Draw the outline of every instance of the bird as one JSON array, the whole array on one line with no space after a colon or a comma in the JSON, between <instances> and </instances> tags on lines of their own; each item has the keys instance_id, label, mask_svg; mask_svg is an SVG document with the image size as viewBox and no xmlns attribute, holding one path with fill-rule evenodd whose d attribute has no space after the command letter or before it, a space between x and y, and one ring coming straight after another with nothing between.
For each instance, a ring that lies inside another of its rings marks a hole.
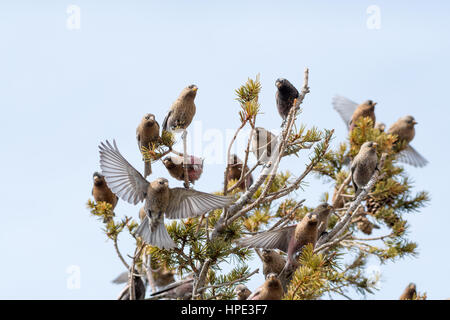
<instances>
[{"instance_id":1,"label":"bird","mask_svg":"<svg viewBox=\"0 0 450 320\"><path fill-rule=\"evenodd\" d=\"M162 127L163 131L172 131L183 130L187 128L191 123L196 111L196 107L194 101L198 88L196 85L192 84L185 88L184 88L177 99L172 105L163 122Z\"/></svg>"},{"instance_id":2,"label":"bird","mask_svg":"<svg viewBox=\"0 0 450 320\"><path fill-rule=\"evenodd\" d=\"M174 270L170 270L164 267L161 267L155 270L152 270L152 275L154 283L158 288L162 288L170 284L171 283L175 282L174 274ZM117 284L126 283L128 280L128 275L129 275L128 271L126 271L119 274L114 280L113 278L112 283ZM146 278L145 281L146 283Z\"/></svg>"},{"instance_id":3,"label":"bird","mask_svg":"<svg viewBox=\"0 0 450 320\"><path fill-rule=\"evenodd\" d=\"M357 103L352 101L349 99L342 96L337 95L333 97L332 102L333 107L339 114L346 124L350 132L354 129L357 120L362 117L370 117L372 120L374 126L376 122L376 119L374 110L377 103L372 101L373 100L368 100L358 105Z\"/></svg>"},{"instance_id":4,"label":"bird","mask_svg":"<svg viewBox=\"0 0 450 320\"><path fill-rule=\"evenodd\" d=\"M241 284L240 284L235 287L234 292L236 294L237 298L237 300L247 300L247 299L251 294L251 292L245 285Z\"/></svg>"},{"instance_id":5,"label":"bird","mask_svg":"<svg viewBox=\"0 0 450 320\"><path fill-rule=\"evenodd\" d=\"M417 295L416 290L416 286L414 283L410 283L405 289L401 296L400 296L399 300L411 300Z\"/></svg>"},{"instance_id":6,"label":"bird","mask_svg":"<svg viewBox=\"0 0 450 320\"><path fill-rule=\"evenodd\" d=\"M138 300L144 300L146 288L142 279L140 276L135 275L133 276L134 284L134 291L135 299ZM119 295L118 300L130 300L130 285L128 282L127 284L124 289L123 289Z\"/></svg>"},{"instance_id":7,"label":"bird","mask_svg":"<svg viewBox=\"0 0 450 320\"><path fill-rule=\"evenodd\" d=\"M264 284L254 291L246 300L280 300L283 296L283 290L282 285L276 273L270 273L266 278Z\"/></svg>"},{"instance_id":8,"label":"bird","mask_svg":"<svg viewBox=\"0 0 450 320\"><path fill-rule=\"evenodd\" d=\"M176 246L174 242L170 237L164 224L164 215L170 219L180 219L199 216L211 210L227 206L231 203L233 197L226 197L202 192L191 189L177 188L169 188L167 179L163 178L159 178L149 183L121 154L114 139L112 146L107 139L106 142L99 145L100 161L100 166L106 181L114 193L125 201L135 205L145 200L144 207L146 216L137 229L136 234L141 237L145 243L164 249L169 249Z\"/></svg>"},{"instance_id":9,"label":"bird","mask_svg":"<svg viewBox=\"0 0 450 320\"><path fill-rule=\"evenodd\" d=\"M93 185L92 194L94 198L97 203L102 201L108 203L112 205L112 214L114 215L113 211L116 206L118 201L118 197L111 191L107 184L103 175L97 172L94 172L93 177ZM105 218L103 222L108 222L110 219Z\"/></svg>"},{"instance_id":10,"label":"bird","mask_svg":"<svg viewBox=\"0 0 450 320\"><path fill-rule=\"evenodd\" d=\"M410 144L413 139L415 135L415 127L418 123L411 114L406 116L402 117L393 124L392 124L387 133L397 135L398 141L406 143L406 148L399 153L398 160L404 163L409 164L415 167L421 167L425 166L428 162L425 158L416 151Z\"/></svg>"},{"instance_id":11,"label":"bird","mask_svg":"<svg viewBox=\"0 0 450 320\"><path fill-rule=\"evenodd\" d=\"M295 100L299 97L299 92L288 80L283 78L280 78L276 80L275 84L277 88L276 95L276 102L278 111L284 122L285 121L293 105Z\"/></svg>"},{"instance_id":12,"label":"bird","mask_svg":"<svg viewBox=\"0 0 450 320\"><path fill-rule=\"evenodd\" d=\"M386 127L386 125L384 123L380 122L376 122L374 128L378 129L380 132L384 132Z\"/></svg>"},{"instance_id":13,"label":"bird","mask_svg":"<svg viewBox=\"0 0 450 320\"><path fill-rule=\"evenodd\" d=\"M318 238L324 234L328 226L329 222L330 213L334 210L333 206L332 206L327 203L322 203L317 207L316 211L318 212Z\"/></svg>"},{"instance_id":14,"label":"bird","mask_svg":"<svg viewBox=\"0 0 450 320\"><path fill-rule=\"evenodd\" d=\"M266 278L270 273L280 274L284 267L286 263L286 260L281 254L274 250L268 249L263 249L261 254L260 257L263 263L263 273Z\"/></svg>"},{"instance_id":15,"label":"bird","mask_svg":"<svg viewBox=\"0 0 450 320\"><path fill-rule=\"evenodd\" d=\"M192 275L188 275L186 278L170 284L164 288L156 292L155 292L150 295L153 299L181 299L185 300L190 298L192 295L194 279Z\"/></svg>"},{"instance_id":16,"label":"bird","mask_svg":"<svg viewBox=\"0 0 450 320\"><path fill-rule=\"evenodd\" d=\"M290 271L296 266L295 255L301 251L305 245L310 244L315 245L318 237L318 232L319 214L321 209L318 206L313 212L306 214L298 224L274 230L268 231L246 238L238 240L237 244L242 247L246 247L268 249L277 249L287 253L287 260L284 269Z\"/></svg>"},{"instance_id":17,"label":"bird","mask_svg":"<svg viewBox=\"0 0 450 320\"><path fill-rule=\"evenodd\" d=\"M372 141L365 141L362 145L358 153L353 160L351 166L351 178L355 191L355 196L358 196L364 186L367 184L377 168L378 161L378 157L376 151L377 143Z\"/></svg>"},{"instance_id":18,"label":"bird","mask_svg":"<svg viewBox=\"0 0 450 320\"><path fill-rule=\"evenodd\" d=\"M255 156L259 162L265 163L269 162L275 152L277 152L277 137L269 131L261 127L256 127L253 132L251 144L252 148L252 152Z\"/></svg>"},{"instance_id":19,"label":"bird","mask_svg":"<svg viewBox=\"0 0 450 320\"><path fill-rule=\"evenodd\" d=\"M150 143L156 143L160 139L159 132L160 127L153 114L148 113L145 114L136 130L136 137L139 149L142 153L142 147L149 148ZM144 176L145 178L152 173L151 164L151 160L143 158L144 163Z\"/></svg>"},{"instance_id":20,"label":"bird","mask_svg":"<svg viewBox=\"0 0 450 320\"><path fill-rule=\"evenodd\" d=\"M232 154L230 157L228 164L229 165L229 169L227 173L227 184L232 180L239 180L241 176L242 172L243 162L238 158L236 154ZM253 183L253 177L251 173L239 184L238 188L242 190L246 190L245 189L250 187ZM249 169L247 165L245 167L245 172L244 174L249 172Z\"/></svg>"},{"instance_id":21,"label":"bird","mask_svg":"<svg viewBox=\"0 0 450 320\"><path fill-rule=\"evenodd\" d=\"M184 177L185 173L183 163L184 165L184 161L183 157L171 155L164 158L163 161L164 166L166 167L170 175L177 180L184 181ZM190 155L192 156L188 156L187 170L188 172L188 179L191 183L195 183L201 176L203 171L203 159Z\"/></svg>"},{"instance_id":22,"label":"bird","mask_svg":"<svg viewBox=\"0 0 450 320\"><path fill-rule=\"evenodd\" d=\"M187 154L187 133L186 129L190 124L196 112L196 107L194 102L198 88L196 85L192 84L185 88L184 88L177 99L172 105L163 122L163 131L178 131L182 130L183 150L183 163L186 164L188 163ZM189 188L189 186L185 184L185 188Z\"/></svg>"}]
</instances>

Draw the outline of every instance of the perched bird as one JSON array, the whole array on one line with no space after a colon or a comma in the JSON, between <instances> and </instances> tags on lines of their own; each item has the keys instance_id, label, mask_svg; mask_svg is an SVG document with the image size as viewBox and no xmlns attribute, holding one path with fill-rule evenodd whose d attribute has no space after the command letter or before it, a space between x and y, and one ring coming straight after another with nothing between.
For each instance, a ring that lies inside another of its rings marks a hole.
<instances>
[{"instance_id":1,"label":"perched bird","mask_svg":"<svg viewBox=\"0 0 450 320\"><path fill-rule=\"evenodd\" d=\"M119 151L114 140L113 142L114 146L107 141L99 146L100 152L100 166L105 179L112 191L124 200L132 204L136 204L145 200L144 207L146 216L138 228L136 232L146 243L164 249L169 249L175 247L175 244L170 237L164 224L164 215L170 219L180 219L198 216L203 214L211 210L227 206L232 200L232 198L200 192L192 189L176 188L169 188L167 179L163 178L159 178L150 183L134 168L129 164Z\"/></svg>"},{"instance_id":2,"label":"perched bird","mask_svg":"<svg viewBox=\"0 0 450 320\"><path fill-rule=\"evenodd\" d=\"M251 295L251 291L244 285L242 284L240 284L236 286L234 291L237 297L237 300L247 300L247 298Z\"/></svg>"},{"instance_id":3,"label":"perched bird","mask_svg":"<svg viewBox=\"0 0 450 320\"><path fill-rule=\"evenodd\" d=\"M318 221L319 219L318 226L318 237L320 237L326 230L328 226L329 222L330 213L334 210L333 206L332 206L327 203L321 203L316 209L317 214L318 212Z\"/></svg>"},{"instance_id":4,"label":"perched bird","mask_svg":"<svg viewBox=\"0 0 450 320\"><path fill-rule=\"evenodd\" d=\"M425 158L416 151L410 144L413 139L415 135L415 126L417 123L412 116L408 115L409 116L402 117L391 126L388 131L389 134L394 134L398 136L398 142L405 142L407 145L406 149L402 150L399 154L398 160L407 164L409 164L415 167L421 167L425 166L428 162Z\"/></svg>"},{"instance_id":5,"label":"perched bird","mask_svg":"<svg viewBox=\"0 0 450 320\"><path fill-rule=\"evenodd\" d=\"M405 289L401 296L400 296L399 300L411 300L415 297L417 293L416 292L416 286L414 283L410 283Z\"/></svg>"},{"instance_id":6,"label":"perched bird","mask_svg":"<svg viewBox=\"0 0 450 320\"><path fill-rule=\"evenodd\" d=\"M279 253L274 250L268 249L263 249L261 254L261 258L263 263L263 273L265 277L272 273L279 275L283 269L286 264L286 259Z\"/></svg>"},{"instance_id":7,"label":"perched bird","mask_svg":"<svg viewBox=\"0 0 450 320\"><path fill-rule=\"evenodd\" d=\"M382 132L384 132L386 127L386 125L384 123L380 122L376 122L375 125L375 127L373 127L381 131Z\"/></svg>"},{"instance_id":8,"label":"perched bird","mask_svg":"<svg viewBox=\"0 0 450 320\"><path fill-rule=\"evenodd\" d=\"M138 300L144 300L146 288L142 279L140 276L133 276L134 282L134 291L135 299ZM124 288L119 295L118 300L130 300L130 284L126 283L128 284Z\"/></svg>"},{"instance_id":9,"label":"perched bird","mask_svg":"<svg viewBox=\"0 0 450 320\"><path fill-rule=\"evenodd\" d=\"M276 102L278 111L284 122L289 114L289 112L293 105L296 98L298 98L299 94L298 90L286 79L280 78L276 80L275 84L277 88L276 97Z\"/></svg>"},{"instance_id":10,"label":"perched bird","mask_svg":"<svg viewBox=\"0 0 450 320\"><path fill-rule=\"evenodd\" d=\"M112 209L113 211L116 206L118 201L118 197L111 191L107 184L103 175L97 172L96 171L93 175L93 185L92 194L94 198L97 203L101 201L106 202L112 205ZM107 220L105 217L104 222L107 222L108 218Z\"/></svg>"},{"instance_id":11,"label":"perched bird","mask_svg":"<svg viewBox=\"0 0 450 320\"><path fill-rule=\"evenodd\" d=\"M175 282L174 274L174 270L169 270L165 267L161 267L156 270L152 270L152 275L154 282L155 285L160 288L164 287L170 284L171 283ZM126 283L128 280L128 271L125 271L118 275L112 282L116 284Z\"/></svg>"},{"instance_id":12,"label":"perched bird","mask_svg":"<svg viewBox=\"0 0 450 320\"><path fill-rule=\"evenodd\" d=\"M167 269L166 267L161 267L156 270L152 271L153 280L154 280L156 286L160 288L165 287L170 284L174 282L175 282L174 274L175 274L174 270Z\"/></svg>"},{"instance_id":13,"label":"perched bird","mask_svg":"<svg viewBox=\"0 0 450 320\"><path fill-rule=\"evenodd\" d=\"M159 139L159 131L160 127L153 114L147 113L142 119L139 125L136 130L136 137L139 149L142 153L142 147L149 148L149 144L157 142ZM144 168L144 176L145 178L152 173L151 166L151 162L147 159L143 159L145 163Z\"/></svg>"},{"instance_id":14,"label":"perched bird","mask_svg":"<svg viewBox=\"0 0 450 320\"><path fill-rule=\"evenodd\" d=\"M175 131L181 129L186 129L191 123L196 111L196 107L194 101L198 88L197 86L192 84L182 90L182 91L177 99L172 105L170 109L163 122L162 129L166 131Z\"/></svg>"},{"instance_id":15,"label":"perched bird","mask_svg":"<svg viewBox=\"0 0 450 320\"><path fill-rule=\"evenodd\" d=\"M193 284L194 280L192 274L187 277L179 281L170 284L166 287L150 295L154 299L181 299L185 300L190 298L192 296Z\"/></svg>"},{"instance_id":16,"label":"perched bird","mask_svg":"<svg viewBox=\"0 0 450 320\"><path fill-rule=\"evenodd\" d=\"M355 157L352 162L351 167L352 182L354 186L355 190L355 196L358 196L361 191L361 188L367 184L377 168L378 158L376 151L377 143L370 141L366 141L361 147L358 154Z\"/></svg>"},{"instance_id":17,"label":"perched bird","mask_svg":"<svg viewBox=\"0 0 450 320\"><path fill-rule=\"evenodd\" d=\"M266 278L264 284L254 291L246 300L280 300L283 296L283 290L282 285L278 277L275 273L270 273Z\"/></svg>"},{"instance_id":18,"label":"perched bird","mask_svg":"<svg viewBox=\"0 0 450 320\"><path fill-rule=\"evenodd\" d=\"M281 228L277 230L267 231L238 241L238 245L245 247L268 249L278 249L287 253L287 260L284 268L289 271L296 265L295 259L294 255L302 250L304 246L311 243L311 244L315 245L318 237L318 224L319 220L318 216L321 209L318 206L314 211L308 214L296 225Z\"/></svg>"},{"instance_id":19,"label":"perched bird","mask_svg":"<svg viewBox=\"0 0 450 320\"><path fill-rule=\"evenodd\" d=\"M184 161L183 157L171 155L164 158L163 163L166 168L171 176L177 180L184 181L184 177L185 173L183 163L184 165ZM188 169L188 179L192 184L200 178L203 171L203 160L204 159L192 156L188 156L187 171Z\"/></svg>"},{"instance_id":20,"label":"perched bird","mask_svg":"<svg viewBox=\"0 0 450 320\"><path fill-rule=\"evenodd\" d=\"M252 151L258 161L265 163L269 161L272 156L274 152L277 152L277 137L269 131L261 127L256 127L253 132L251 144Z\"/></svg>"},{"instance_id":21,"label":"perched bird","mask_svg":"<svg viewBox=\"0 0 450 320\"><path fill-rule=\"evenodd\" d=\"M232 180L239 180L241 176L242 171L243 163L237 156L236 154L232 154L230 157L228 165L229 165L229 168L227 176L227 183ZM249 187L253 184L253 176L250 174L242 181L238 187L239 189L244 190ZM249 170L248 166L245 166L245 173L249 172Z\"/></svg>"},{"instance_id":22,"label":"perched bird","mask_svg":"<svg viewBox=\"0 0 450 320\"><path fill-rule=\"evenodd\" d=\"M374 111L376 103L371 100L368 100L358 105L357 103L350 100L342 96L338 96L333 97L332 103L333 107L339 114L346 124L350 132L354 129L355 123L359 118L364 117L370 117L375 125L376 119Z\"/></svg>"},{"instance_id":23,"label":"perched bird","mask_svg":"<svg viewBox=\"0 0 450 320\"><path fill-rule=\"evenodd\" d=\"M187 141L186 139L187 133L186 129L191 123L196 111L196 107L194 101L198 88L197 86L192 84L187 87L183 89L178 98L172 105L170 109L163 122L163 130L168 131L177 131L182 130L183 150L183 163L186 164L188 163L187 151ZM185 188L189 188L189 185L185 184Z\"/></svg>"}]
</instances>

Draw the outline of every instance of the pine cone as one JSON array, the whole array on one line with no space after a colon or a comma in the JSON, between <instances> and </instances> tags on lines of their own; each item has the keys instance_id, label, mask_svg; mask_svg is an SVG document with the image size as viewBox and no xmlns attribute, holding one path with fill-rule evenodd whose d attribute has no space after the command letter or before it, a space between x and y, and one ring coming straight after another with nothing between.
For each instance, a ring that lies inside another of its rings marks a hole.
<instances>
[{"instance_id":1,"label":"pine cone","mask_svg":"<svg viewBox=\"0 0 450 320\"><path fill-rule=\"evenodd\" d=\"M392 205L394 203L395 197L391 195L387 195L387 196L383 198L378 200L371 196L370 195L367 201L366 200L367 211L368 213L375 216L379 209L383 207Z\"/></svg>"}]
</instances>

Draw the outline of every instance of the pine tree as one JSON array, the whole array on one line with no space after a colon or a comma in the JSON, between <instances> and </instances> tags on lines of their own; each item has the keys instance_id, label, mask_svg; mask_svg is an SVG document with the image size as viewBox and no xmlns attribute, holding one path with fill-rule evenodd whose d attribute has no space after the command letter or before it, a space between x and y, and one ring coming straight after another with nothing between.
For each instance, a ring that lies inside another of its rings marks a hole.
<instances>
[{"instance_id":1,"label":"pine tree","mask_svg":"<svg viewBox=\"0 0 450 320\"><path fill-rule=\"evenodd\" d=\"M296 121L302 111L300 107L309 91L308 82L308 69L306 69L303 86L277 138L277 150L268 164L258 163L247 172L242 172L241 179L225 182L230 165L224 169L224 189L216 194L233 194L237 199L230 207L210 212L200 217L175 221L167 224L168 232L177 245L177 249L163 250L143 243L133 235L139 222L131 217L113 218L111 207L108 203L88 201L90 212L101 220L106 216L104 228L106 236L112 240L118 257L129 271L130 298L135 298L131 291L134 286L132 274L142 274L154 290L152 270L163 268L176 271L180 279L191 273L194 279L190 299L235 299L234 286L244 283L259 270L249 269L248 262L256 256L255 250L237 246L235 240L255 233L296 223L314 208L303 206L303 201L294 194L296 190L307 187L303 182L311 173L324 182L323 200L331 202L337 212L329 220L328 233L321 237L313 248L312 244L304 248L298 258L299 267L295 271L285 293L284 299L294 300L326 298L331 294L346 297L351 289L363 296L376 290L376 279L367 278L365 270L368 259L376 256L381 263L393 262L402 257L416 255L417 245L407 237L408 226L407 215L418 211L430 200L427 192L412 193L413 184L405 169L396 159L398 154L405 146L397 142L397 137L374 128L371 118L360 118L347 139L332 150L331 143L334 136L334 130L310 128ZM354 190L350 183L348 162L355 156L365 141L376 141L380 161L378 169L362 192L355 199ZM258 77L247 82L236 90L236 99L240 106L239 118L241 123L228 147L228 156L237 136L246 127L255 128L261 108L258 99L262 87ZM173 137L165 132L160 142L143 149L146 161L156 161L172 151ZM293 157L310 152L309 160L302 172L295 172L296 178L288 171L279 171L279 164L283 157ZM136 239L135 255L128 263L117 247L118 235L125 232ZM253 184L244 191L237 188L251 171L257 176ZM245 168L248 162L251 137L249 137L243 162ZM226 262L236 266L225 275L221 269ZM416 294L419 299L427 296ZM377 235L371 236L375 228Z\"/></svg>"}]
</instances>

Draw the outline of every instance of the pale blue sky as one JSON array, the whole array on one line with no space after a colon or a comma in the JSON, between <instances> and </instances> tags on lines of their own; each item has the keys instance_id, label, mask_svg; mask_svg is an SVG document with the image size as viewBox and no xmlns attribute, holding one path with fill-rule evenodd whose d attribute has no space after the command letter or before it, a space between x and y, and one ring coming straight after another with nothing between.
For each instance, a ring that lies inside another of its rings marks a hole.
<instances>
[{"instance_id":1,"label":"pale blue sky","mask_svg":"<svg viewBox=\"0 0 450 320\"><path fill-rule=\"evenodd\" d=\"M432 299L450 298L447 288L450 283L447 229L450 223L446 201L448 150L448 97L450 5L444 1L247 1L100 1L1 1L0 6L0 102L2 113L0 132L2 152L0 179L2 227L0 234L0 249L2 260L0 267L0 298L114 299L121 289L109 281L124 269L101 230L101 224L88 214L85 204L90 196L92 173L98 169L97 145L101 140L115 138L124 156L141 170L140 158L135 141L135 128L144 113L153 112L161 123L166 111L184 86L193 83L198 85L196 120L200 121L204 129L231 129L239 126L238 105L234 100L234 90L248 78L260 73L263 87L260 99L264 114L259 117L259 125L271 128L279 128L279 117L274 106L275 78L286 77L300 88L305 65L309 67L311 92L305 100L301 122L323 128L336 128L336 142L345 139L345 126L331 107L331 97L338 93L357 101L372 99L377 102L377 117L389 125L402 115L413 114L419 123L413 145L431 162L425 169L406 168L414 178L416 189L430 191L433 202L419 214L411 215L411 238L418 242L420 256L382 266L381 290L368 298L395 299L411 280ZM209 164L195 188L212 192L222 188L224 164ZM310 187L298 194L310 206L316 205L322 193L332 188L310 175ZM81 29L71 31L66 28L67 8L71 3L81 7ZM381 11L381 30L371 30L366 27L368 5L378 5ZM81 289L68 290L66 267L78 265L81 271ZM281 166L297 174L302 171L307 158L306 152L297 160L286 160ZM116 213L137 216L138 208L120 201ZM154 165L154 177L168 176L161 163ZM132 242L126 240L120 245L124 253L132 253ZM252 289L260 283L262 276L257 276L249 285ZM181 184L169 179L173 187ZM204 135L204 145L210 143Z\"/></svg>"}]
</instances>

